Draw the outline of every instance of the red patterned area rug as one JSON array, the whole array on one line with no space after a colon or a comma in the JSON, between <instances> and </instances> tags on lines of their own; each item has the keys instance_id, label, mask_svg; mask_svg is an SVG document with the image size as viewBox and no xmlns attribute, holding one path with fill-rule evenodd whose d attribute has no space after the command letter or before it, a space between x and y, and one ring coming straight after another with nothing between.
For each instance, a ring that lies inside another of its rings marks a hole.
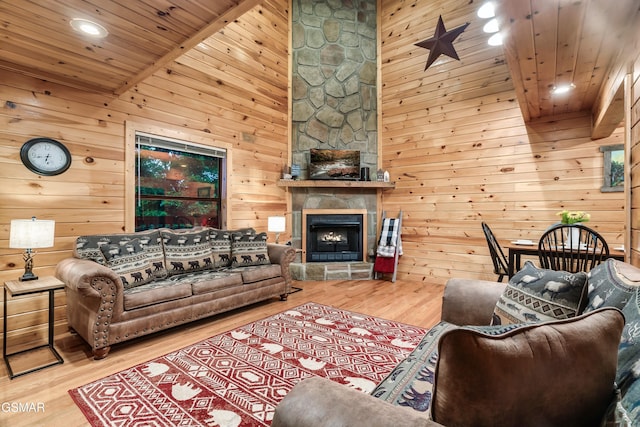
<instances>
[{"instance_id":1,"label":"red patterned area rug","mask_svg":"<svg viewBox=\"0 0 640 427\"><path fill-rule=\"evenodd\" d=\"M287 311L216 336L70 391L71 396L93 426L201 426L214 427L269 426L276 406L292 387L304 378L320 376L368 393L418 344L426 329L310 302Z\"/></svg>"}]
</instances>

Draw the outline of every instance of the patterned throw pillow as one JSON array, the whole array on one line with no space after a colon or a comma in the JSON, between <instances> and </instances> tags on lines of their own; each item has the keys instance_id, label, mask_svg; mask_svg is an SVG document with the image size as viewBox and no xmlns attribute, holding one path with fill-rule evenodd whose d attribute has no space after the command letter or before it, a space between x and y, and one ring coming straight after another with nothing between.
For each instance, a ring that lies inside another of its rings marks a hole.
<instances>
[{"instance_id":1,"label":"patterned throw pillow","mask_svg":"<svg viewBox=\"0 0 640 427\"><path fill-rule=\"evenodd\" d=\"M475 328L459 328L447 331L439 340L438 353L431 409L432 419L440 424L449 426L502 427L520 426L525 427L554 426L599 426L613 397L613 382L616 374L617 350L625 319L616 308L605 308L573 318L543 323L522 325L503 333L486 334Z\"/></svg>"},{"instance_id":2,"label":"patterned throw pillow","mask_svg":"<svg viewBox=\"0 0 640 427\"><path fill-rule=\"evenodd\" d=\"M640 288L636 288L632 296L622 311L626 320L618 350L618 367L616 377L616 383L620 389L622 396L621 404L626 415L631 419L631 423L627 424L618 424L623 425L640 426L640 390Z\"/></svg>"},{"instance_id":3,"label":"patterned throw pillow","mask_svg":"<svg viewBox=\"0 0 640 427\"><path fill-rule=\"evenodd\" d=\"M250 235L237 232L232 234L232 261L231 268L259 265L268 265L270 262L267 251L267 236L266 232Z\"/></svg>"},{"instance_id":4,"label":"patterned throw pillow","mask_svg":"<svg viewBox=\"0 0 640 427\"><path fill-rule=\"evenodd\" d=\"M497 325L503 325L513 323L523 323L540 322L568 318L576 316L586 304L587 276L584 272L573 273L543 269L538 268L528 260L522 269L512 277L495 307L492 324Z\"/></svg>"},{"instance_id":5,"label":"patterned throw pillow","mask_svg":"<svg viewBox=\"0 0 640 427\"><path fill-rule=\"evenodd\" d=\"M106 265L119 275L125 289L128 289L146 284L154 280L153 267L147 256L145 248L140 243L139 239L135 239L120 243L112 243L100 245L100 249L106 261Z\"/></svg>"},{"instance_id":6,"label":"patterned throw pillow","mask_svg":"<svg viewBox=\"0 0 640 427\"><path fill-rule=\"evenodd\" d=\"M210 231L210 242L214 259L215 268L222 268L231 266L231 257L232 253L231 246L231 238L234 233L240 233L244 235L255 235L255 229L251 228L247 228L235 230L221 230L212 228Z\"/></svg>"},{"instance_id":7,"label":"patterned throw pillow","mask_svg":"<svg viewBox=\"0 0 640 427\"><path fill-rule=\"evenodd\" d=\"M640 269L629 264L610 258L598 265L588 273L588 300L585 312L591 311L601 307L614 307L623 309L629 300L635 296L636 291L640 286Z\"/></svg>"},{"instance_id":8,"label":"patterned throw pillow","mask_svg":"<svg viewBox=\"0 0 640 427\"><path fill-rule=\"evenodd\" d=\"M215 268L227 267L231 265L231 232L226 230L212 229L210 231L210 242Z\"/></svg>"},{"instance_id":9,"label":"patterned throw pillow","mask_svg":"<svg viewBox=\"0 0 640 427\"><path fill-rule=\"evenodd\" d=\"M211 246L209 242L210 238L208 229L203 230L189 231L183 231L161 230L161 234L164 245L167 270L169 276L186 273L210 269L214 268Z\"/></svg>"},{"instance_id":10,"label":"patterned throw pillow","mask_svg":"<svg viewBox=\"0 0 640 427\"><path fill-rule=\"evenodd\" d=\"M438 340L446 331L459 327L445 321L441 321L430 329L415 349L389 373L385 379L381 381L371 393L372 396L398 406L410 408L416 411L427 413L430 408L435 371L438 356L437 349Z\"/></svg>"},{"instance_id":11,"label":"patterned throw pillow","mask_svg":"<svg viewBox=\"0 0 640 427\"><path fill-rule=\"evenodd\" d=\"M589 303L585 311L590 311L598 307L621 306L626 320L618 353L618 366L616 381L622 393L621 407L611 411L610 417L611 425L616 425L614 421L620 422L620 413L632 420L628 425L640 425L640 370L640 269L627 263L610 259L592 270L591 269L589 285Z\"/></svg>"},{"instance_id":12,"label":"patterned throw pillow","mask_svg":"<svg viewBox=\"0 0 640 427\"><path fill-rule=\"evenodd\" d=\"M158 278L165 278L167 274L164 263L164 250L161 238L158 230L149 230L132 233L122 233L93 235L81 236L76 239L76 246L74 249L74 255L78 258L92 260L106 266L107 264L106 260L101 250L101 246L107 244L123 244L137 238L141 246L145 248L146 253L148 260L152 263L154 276Z\"/></svg>"}]
</instances>

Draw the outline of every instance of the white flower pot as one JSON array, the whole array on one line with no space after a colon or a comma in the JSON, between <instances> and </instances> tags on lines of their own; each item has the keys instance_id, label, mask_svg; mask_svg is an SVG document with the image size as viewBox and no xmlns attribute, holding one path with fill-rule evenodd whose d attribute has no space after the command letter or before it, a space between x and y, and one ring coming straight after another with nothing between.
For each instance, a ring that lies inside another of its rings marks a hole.
<instances>
[{"instance_id":1,"label":"white flower pot","mask_svg":"<svg viewBox=\"0 0 640 427\"><path fill-rule=\"evenodd\" d=\"M573 249L576 249L580 247L580 229L576 228L571 228L567 236L567 243L566 241L567 246ZM573 225L577 225L581 223L576 223Z\"/></svg>"}]
</instances>

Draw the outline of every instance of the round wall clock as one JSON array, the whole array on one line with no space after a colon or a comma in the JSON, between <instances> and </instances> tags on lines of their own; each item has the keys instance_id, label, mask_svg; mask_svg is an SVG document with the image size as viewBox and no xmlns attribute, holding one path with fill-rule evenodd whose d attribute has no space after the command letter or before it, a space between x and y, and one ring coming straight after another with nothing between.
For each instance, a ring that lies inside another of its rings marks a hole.
<instances>
[{"instance_id":1,"label":"round wall clock","mask_svg":"<svg viewBox=\"0 0 640 427\"><path fill-rule=\"evenodd\" d=\"M22 147L20 153L20 157L25 166L30 170L40 175L51 176L61 174L69 168L71 163L71 155L66 146L55 140L48 138L33 138L26 142Z\"/></svg>"}]
</instances>

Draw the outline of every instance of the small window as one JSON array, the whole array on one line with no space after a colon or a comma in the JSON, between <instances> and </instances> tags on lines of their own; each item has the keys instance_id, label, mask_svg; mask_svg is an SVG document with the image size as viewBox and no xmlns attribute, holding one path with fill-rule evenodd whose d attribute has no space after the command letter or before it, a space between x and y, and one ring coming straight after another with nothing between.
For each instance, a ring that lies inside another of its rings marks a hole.
<instances>
[{"instance_id":1,"label":"small window","mask_svg":"<svg viewBox=\"0 0 640 427\"><path fill-rule=\"evenodd\" d=\"M604 166L603 177L603 185L601 188L601 192L620 192L624 191L624 144L615 144L617 145L603 146L600 147L600 151L603 152L603 162Z\"/></svg>"},{"instance_id":2,"label":"small window","mask_svg":"<svg viewBox=\"0 0 640 427\"><path fill-rule=\"evenodd\" d=\"M226 150L201 146L181 141L167 139L157 136L136 132L136 156L135 161L136 177L135 199L136 203L135 227L136 231L165 227L175 229L181 229L204 225L221 228L221 214L222 196L225 192L223 186L223 173L225 168Z\"/></svg>"}]
</instances>

